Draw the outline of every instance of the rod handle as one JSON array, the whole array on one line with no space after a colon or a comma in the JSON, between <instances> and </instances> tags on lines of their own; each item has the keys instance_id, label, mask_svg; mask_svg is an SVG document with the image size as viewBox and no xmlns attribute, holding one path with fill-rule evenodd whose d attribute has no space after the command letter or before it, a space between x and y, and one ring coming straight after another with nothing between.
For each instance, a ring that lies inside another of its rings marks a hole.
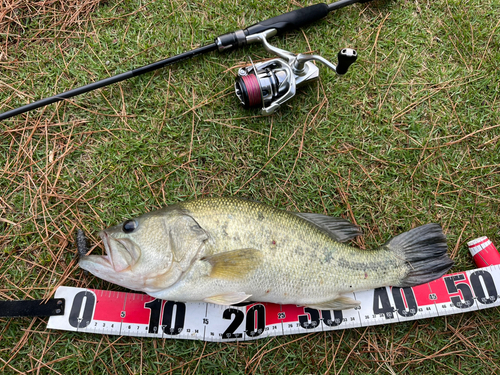
<instances>
[{"instance_id":1,"label":"rod handle","mask_svg":"<svg viewBox=\"0 0 500 375\"><path fill-rule=\"evenodd\" d=\"M274 29L280 34L288 30L297 29L327 16L330 10L328 4L321 3L298 9L292 11L252 25L243 30L240 30L221 35L215 41L218 47L219 51L227 50L243 46L247 44L246 37L252 35L261 33L267 30Z\"/></svg>"},{"instance_id":2,"label":"rod handle","mask_svg":"<svg viewBox=\"0 0 500 375\"><path fill-rule=\"evenodd\" d=\"M328 15L329 11L328 5L324 3L322 3L298 9L292 11L255 24L248 27L244 30L246 36L260 33L269 29L276 29L280 33L293 29L297 29L323 18Z\"/></svg>"}]
</instances>

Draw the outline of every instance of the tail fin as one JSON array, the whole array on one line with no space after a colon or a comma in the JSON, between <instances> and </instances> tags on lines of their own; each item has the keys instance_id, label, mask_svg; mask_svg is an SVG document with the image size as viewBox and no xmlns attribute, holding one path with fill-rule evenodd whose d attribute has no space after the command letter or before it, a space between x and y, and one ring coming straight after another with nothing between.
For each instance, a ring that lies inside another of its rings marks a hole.
<instances>
[{"instance_id":1,"label":"tail fin","mask_svg":"<svg viewBox=\"0 0 500 375\"><path fill-rule=\"evenodd\" d=\"M428 224L413 229L399 235L387 242L384 246L393 251L406 262L408 272L405 277L400 280L398 287L409 287L427 283L443 276L452 266L453 262L447 254L447 247L446 238L439 224Z\"/></svg>"}]
</instances>

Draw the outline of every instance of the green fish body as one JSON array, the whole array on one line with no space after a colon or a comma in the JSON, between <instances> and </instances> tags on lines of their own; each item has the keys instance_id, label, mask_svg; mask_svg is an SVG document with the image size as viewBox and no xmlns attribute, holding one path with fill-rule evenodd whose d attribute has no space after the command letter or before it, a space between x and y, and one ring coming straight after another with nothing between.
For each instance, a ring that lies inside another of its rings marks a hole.
<instances>
[{"instance_id":1,"label":"green fish body","mask_svg":"<svg viewBox=\"0 0 500 375\"><path fill-rule=\"evenodd\" d=\"M375 250L362 250L342 243L360 234L359 229L345 220L318 214L307 214L284 211L261 203L235 198L207 198L175 204L100 232L108 255L102 256L93 255L81 257L80 266L98 277L128 288L145 292L157 298L181 301L202 301L226 305L247 301L254 301L304 305L309 307L338 310L356 307L360 303L342 294L385 286L411 286L426 283L443 275L454 264L447 255L446 239L439 224L427 224L400 235Z\"/></svg>"}]
</instances>

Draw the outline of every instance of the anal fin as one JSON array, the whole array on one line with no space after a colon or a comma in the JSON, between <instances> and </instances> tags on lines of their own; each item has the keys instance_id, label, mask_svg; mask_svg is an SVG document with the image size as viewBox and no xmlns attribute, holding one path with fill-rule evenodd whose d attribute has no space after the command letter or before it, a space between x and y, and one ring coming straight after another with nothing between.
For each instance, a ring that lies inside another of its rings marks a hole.
<instances>
[{"instance_id":1,"label":"anal fin","mask_svg":"<svg viewBox=\"0 0 500 375\"><path fill-rule=\"evenodd\" d=\"M204 299L204 302L217 304L220 305L230 305L239 303L244 301L248 299L248 298L252 296L243 292L232 292L228 293L212 296Z\"/></svg>"},{"instance_id":2,"label":"anal fin","mask_svg":"<svg viewBox=\"0 0 500 375\"><path fill-rule=\"evenodd\" d=\"M341 296L336 299L315 304L305 304L309 307L320 310L342 310L351 309L359 306L362 303L349 297Z\"/></svg>"}]
</instances>

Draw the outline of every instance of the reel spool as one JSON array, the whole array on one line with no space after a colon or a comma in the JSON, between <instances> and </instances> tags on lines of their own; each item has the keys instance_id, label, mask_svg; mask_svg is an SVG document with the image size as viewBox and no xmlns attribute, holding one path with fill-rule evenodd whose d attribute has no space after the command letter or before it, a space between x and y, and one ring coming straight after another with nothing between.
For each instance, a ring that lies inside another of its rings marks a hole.
<instances>
[{"instance_id":1,"label":"reel spool","mask_svg":"<svg viewBox=\"0 0 500 375\"><path fill-rule=\"evenodd\" d=\"M247 43L256 42L261 42L266 50L275 54L280 57L264 62L255 64L239 69L235 84L235 92L241 103L246 108L252 108L261 107L262 115L269 115L273 113L285 102L294 96L297 88L319 77L319 69L311 60L319 61L342 76L346 73L350 65L356 61L357 55L355 50L348 48L342 49L338 54L338 65L333 64L319 55L296 54L274 47L268 43L267 38L276 34L276 30L272 29L264 32L246 37Z\"/></svg>"}]
</instances>

